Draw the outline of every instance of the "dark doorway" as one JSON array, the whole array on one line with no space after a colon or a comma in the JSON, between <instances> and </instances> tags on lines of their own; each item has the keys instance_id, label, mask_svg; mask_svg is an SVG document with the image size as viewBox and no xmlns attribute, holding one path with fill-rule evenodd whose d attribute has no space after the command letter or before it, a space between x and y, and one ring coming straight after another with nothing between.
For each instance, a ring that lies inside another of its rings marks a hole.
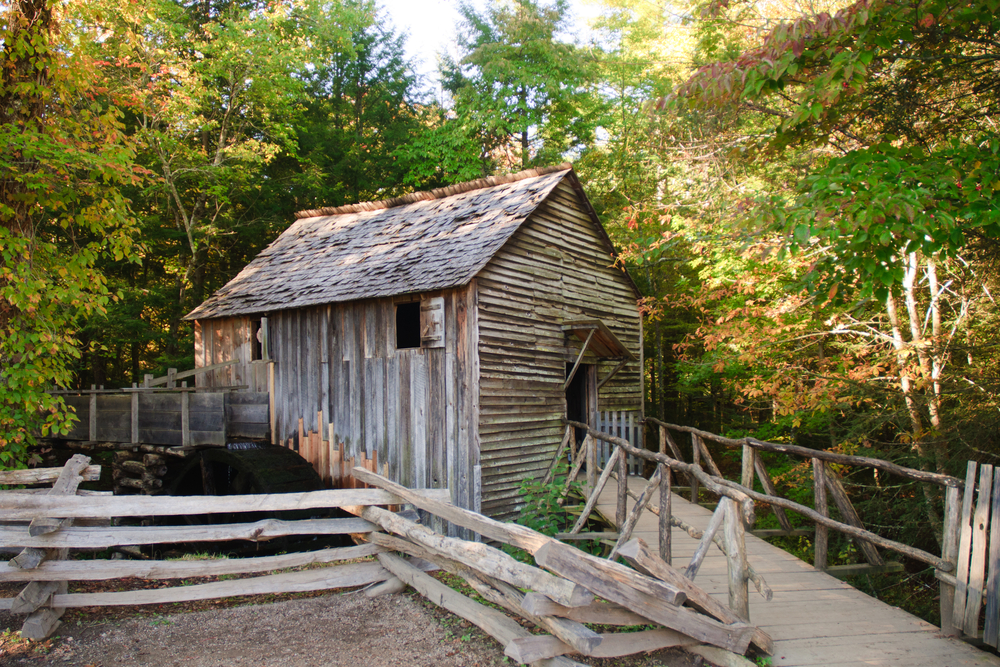
<instances>
[{"instance_id":1,"label":"dark doorway","mask_svg":"<svg viewBox=\"0 0 1000 667\"><path fill-rule=\"evenodd\" d=\"M589 417L593 400L592 391L593 365L581 364L566 390L567 420L585 423L590 423ZM582 442L584 434L577 428L577 442ZM573 364L566 363L566 376L572 371Z\"/></svg>"}]
</instances>

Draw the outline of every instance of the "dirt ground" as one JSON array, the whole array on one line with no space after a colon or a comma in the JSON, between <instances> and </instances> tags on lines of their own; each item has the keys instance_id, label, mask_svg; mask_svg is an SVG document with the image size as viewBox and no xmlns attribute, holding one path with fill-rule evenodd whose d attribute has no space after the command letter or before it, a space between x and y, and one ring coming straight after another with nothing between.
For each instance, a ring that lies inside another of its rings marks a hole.
<instances>
[{"instance_id":1,"label":"dirt ground","mask_svg":"<svg viewBox=\"0 0 1000 667\"><path fill-rule=\"evenodd\" d=\"M0 664L4 667L68 666L89 667L329 667L492 667L511 664L499 644L470 624L411 593L369 599L360 591L343 591L308 598L177 613L157 613L146 608L118 608L117 612L90 610L70 610L54 638L41 642L22 641L16 632L24 618L0 611L0 651ZM676 649L620 659L592 659L585 662L596 667L699 667L702 660Z\"/></svg>"}]
</instances>

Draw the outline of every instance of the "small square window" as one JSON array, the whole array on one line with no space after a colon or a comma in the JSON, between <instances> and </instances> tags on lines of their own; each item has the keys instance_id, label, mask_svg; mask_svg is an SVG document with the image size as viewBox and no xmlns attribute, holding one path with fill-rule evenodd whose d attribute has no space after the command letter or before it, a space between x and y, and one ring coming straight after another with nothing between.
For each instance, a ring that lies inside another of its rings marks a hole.
<instances>
[{"instance_id":1,"label":"small square window","mask_svg":"<svg viewBox=\"0 0 1000 667\"><path fill-rule=\"evenodd\" d=\"M420 315L420 302L411 302L409 303L401 303L396 305L396 349L402 349L421 348Z\"/></svg>"}]
</instances>

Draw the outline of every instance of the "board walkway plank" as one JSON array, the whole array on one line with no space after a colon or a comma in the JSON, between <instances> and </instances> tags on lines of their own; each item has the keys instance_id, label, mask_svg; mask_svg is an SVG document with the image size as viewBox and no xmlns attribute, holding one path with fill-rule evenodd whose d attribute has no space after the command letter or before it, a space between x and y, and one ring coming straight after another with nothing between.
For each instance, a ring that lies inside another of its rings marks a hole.
<instances>
[{"instance_id":1,"label":"board walkway plank","mask_svg":"<svg viewBox=\"0 0 1000 667\"><path fill-rule=\"evenodd\" d=\"M748 560L775 593L769 602L750 587L750 621L768 633L774 641L774 654L769 664L775 667L807 667L818 666L857 667L874 665L920 667L1000 666L1000 658L956 639L943 637L937 627L863 593L747 532L746 539ZM728 583L725 556L713 545L699 570L695 583L722 604L728 603ZM672 514L700 530L707 526L712 511L673 494L671 504ZM671 553L675 567L685 568L699 543L683 530L672 528ZM658 543L658 517L647 508L639 518L631 535L652 545ZM614 526L617 500L617 481L612 479L601 493L596 509ZM640 495L647 482L640 477L630 476L628 482L630 490ZM628 497L628 510L634 506L634 499Z\"/></svg>"}]
</instances>

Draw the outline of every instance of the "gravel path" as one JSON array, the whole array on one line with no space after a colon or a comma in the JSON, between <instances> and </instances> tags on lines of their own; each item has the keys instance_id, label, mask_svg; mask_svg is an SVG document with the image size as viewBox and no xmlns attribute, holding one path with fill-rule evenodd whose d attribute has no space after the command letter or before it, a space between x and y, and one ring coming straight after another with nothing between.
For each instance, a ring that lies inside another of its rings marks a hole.
<instances>
[{"instance_id":1,"label":"gravel path","mask_svg":"<svg viewBox=\"0 0 1000 667\"><path fill-rule=\"evenodd\" d=\"M86 667L287 667L492 667L506 664L499 646L453 616L451 627L438 621L430 611L410 596L396 595L367 599L360 591L277 603L154 617L144 617L93 624L64 624L45 655L19 652L17 643L7 647L6 653L0 656L0 666L62 665ZM0 614L0 628L17 628L23 618Z\"/></svg>"}]
</instances>

